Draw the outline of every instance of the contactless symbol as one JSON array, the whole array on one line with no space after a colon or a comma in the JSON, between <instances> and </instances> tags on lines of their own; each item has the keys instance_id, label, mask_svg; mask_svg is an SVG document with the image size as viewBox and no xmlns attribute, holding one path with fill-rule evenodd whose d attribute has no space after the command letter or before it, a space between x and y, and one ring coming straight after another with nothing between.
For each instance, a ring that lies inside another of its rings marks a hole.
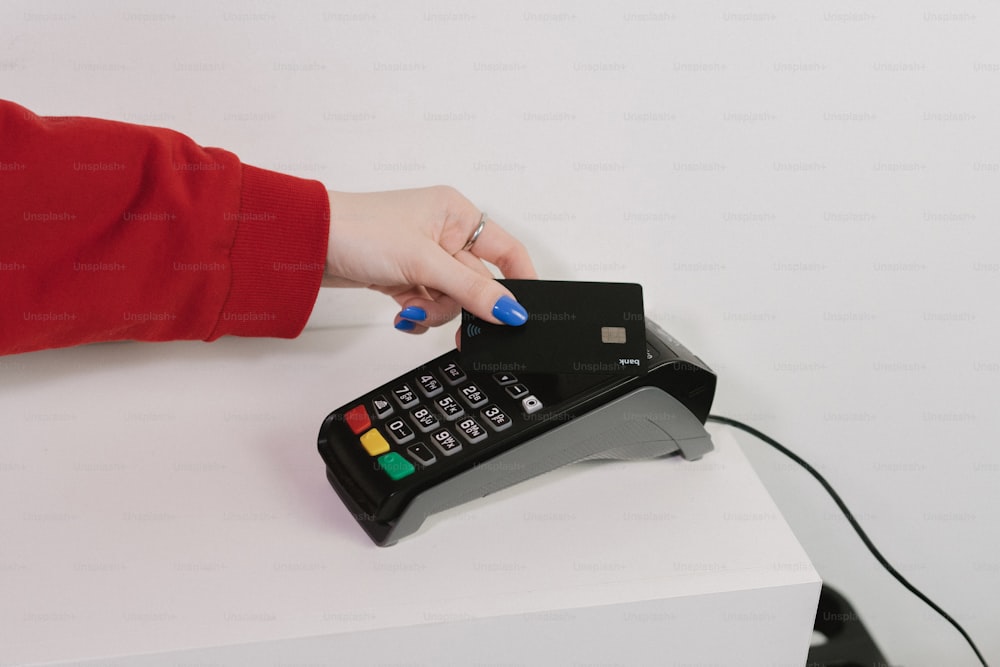
<instances>
[{"instance_id":1,"label":"contactless symbol","mask_svg":"<svg viewBox=\"0 0 1000 667\"><path fill-rule=\"evenodd\" d=\"M468 323L466 327L466 333L468 338L476 336L482 333L482 328L472 323Z\"/></svg>"}]
</instances>

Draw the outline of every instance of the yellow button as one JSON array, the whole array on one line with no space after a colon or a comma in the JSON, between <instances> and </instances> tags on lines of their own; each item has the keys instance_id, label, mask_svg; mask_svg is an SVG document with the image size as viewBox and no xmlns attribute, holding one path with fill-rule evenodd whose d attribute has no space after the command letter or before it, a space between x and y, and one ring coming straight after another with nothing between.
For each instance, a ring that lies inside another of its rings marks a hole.
<instances>
[{"instance_id":1,"label":"yellow button","mask_svg":"<svg viewBox=\"0 0 1000 667\"><path fill-rule=\"evenodd\" d=\"M389 444L378 430L373 428L363 434L360 438L361 443L370 456L376 456L387 452L390 448Z\"/></svg>"}]
</instances>

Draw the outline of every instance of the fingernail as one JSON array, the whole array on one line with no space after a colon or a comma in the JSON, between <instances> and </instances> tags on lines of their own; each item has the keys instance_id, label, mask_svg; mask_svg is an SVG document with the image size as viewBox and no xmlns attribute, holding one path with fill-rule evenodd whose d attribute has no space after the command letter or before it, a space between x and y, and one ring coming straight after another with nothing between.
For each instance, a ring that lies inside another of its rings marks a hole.
<instances>
[{"instance_id":1,"label":"fingernail","mask_svg":"<svg viewBox=\"0 0 1000 667\"><path fill-rule=\"evenodd\" d=\"M408 320L418 321L422 322L426 319L427 315L426 311L422 308L414 306L408 306L402 310L399 314L400 317Z\"/></svg>"},{"instance_id":2,"label":"fingernail","mask_svg":"<svg viewBox=\"0 0 1000 667\"><path fill-rule=\"evenodd\" d=\"M416 328L416 324L412 321L403 319L399 321L394 325L397 330L404 331L410 331Z\"/></svg>"},{"instance_id":3,"label":"fingernail","mask_svg":"<svg viewBox=\"0 0 1000 667\"><path fill-rule=\"evenodd\" d=\"M493 308L492 313L496 318L505 324L513 326L519 326L525 324L528 318L528 314L524 307L511 297L504 295L498 299Z\"/></svg>"}]
</instances>

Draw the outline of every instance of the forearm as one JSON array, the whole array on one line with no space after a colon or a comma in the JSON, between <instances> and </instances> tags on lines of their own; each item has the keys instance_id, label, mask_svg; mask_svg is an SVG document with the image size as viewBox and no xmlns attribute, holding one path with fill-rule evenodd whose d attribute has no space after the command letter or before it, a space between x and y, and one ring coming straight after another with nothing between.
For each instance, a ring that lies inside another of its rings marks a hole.
<instances>
[{"instance_id":1,"label":"forearm","mask_svg":"<svg viewBox=\"0 0 1000 667\"><path fill-rule=\"evenodd\" d=\"M324 185L243 165L233 153L199 146L187 137L169 130L84 118L41 118L14 104L0 101L0 332L0 354L108 340L214 339L224 334L294 337L306 323L320 285L326 253L329 211Z\"/></svg>"}]
</instances>

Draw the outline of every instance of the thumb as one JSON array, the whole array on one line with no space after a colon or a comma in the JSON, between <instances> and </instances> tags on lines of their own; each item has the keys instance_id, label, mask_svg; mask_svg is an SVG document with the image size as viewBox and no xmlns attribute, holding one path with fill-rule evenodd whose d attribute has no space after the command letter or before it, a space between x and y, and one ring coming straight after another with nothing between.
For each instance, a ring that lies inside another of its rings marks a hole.
<instances>
[{"instance_id":1,"label":"thumb","mask_svg":"<svg viewBox=\"0 0 1000 667\"><path fill-rule=\"evenodd\" d=\"M428 287L439 290L450 297L461 307L487 322L517 326L525 324L528 318L528 313L509 290L495 280L480 260L466 253L453 257L438 246L435 255L423 266L427 274L421 282ZM463 256L467 256L467 261L474 262L475 267L467 265Z\"/></svg>"}]
</instances>

